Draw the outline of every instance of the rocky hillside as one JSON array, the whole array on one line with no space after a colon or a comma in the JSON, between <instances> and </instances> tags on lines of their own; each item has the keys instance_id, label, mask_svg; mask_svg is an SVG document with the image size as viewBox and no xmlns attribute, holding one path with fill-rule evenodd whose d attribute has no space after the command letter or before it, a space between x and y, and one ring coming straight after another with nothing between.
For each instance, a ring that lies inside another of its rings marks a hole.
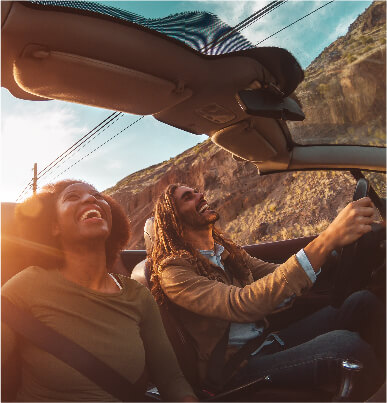
<instances>
[{"instance_id":1,"label":"rocky hillside","mask_svg":"<svg viewBox=\"0 0 387 403\"><path fill-rule=\"evenodd\" d=\"M289 126L295 141L305 144L309 142L327 141L345 144L349 139L354 140L359 144L385 145L386 105L386 89L385 85L386 73L386 2L374 2L374 3L351 24L346 35L339 38L324 50L311 64L306 70L305 79L298 88L296 93L303 106L304 111L307 118L302 122L290 122Z\"/></svg>"},{"instance_id":2,"label":"rocky hillside","mask_svg":"<svg viewBox=\"0 0 387 403\"><path fill-rule=\"evenodd\" d=\"M123 179L107 191L124 206L132 222L132 238L127 248L144 249L142 231L145 220L151 215L154 203L162 190L170 183L179 182L205 190L207 201L220 212L219 226L239 243L245 244L296 237L317 233L324 229L337 213L352 197L355 181L349 174L337 172L307 172L287 173L259 176L255 166L247 162L236 162L230 154L220 149L208 140L190 149L170 160L135 173ZM296 91L308 118L303 123L291 123L291 131L301 143L311 136L336 139L343 143L350 136L369 143L381 145L385 140L385 2L378 2L371 5L350 27L347 34L336 41L323 51L306 70L306 79Z\"/></svg>"}]
</instances>

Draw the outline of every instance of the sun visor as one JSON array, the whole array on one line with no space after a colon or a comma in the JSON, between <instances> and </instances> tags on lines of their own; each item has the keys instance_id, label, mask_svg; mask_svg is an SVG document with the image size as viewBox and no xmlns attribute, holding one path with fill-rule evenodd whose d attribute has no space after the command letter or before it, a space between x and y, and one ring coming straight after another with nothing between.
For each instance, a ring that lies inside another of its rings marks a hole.
<instances>
[{"instance_id":1,"label":"sun visor","mask_svg":"<svg viewBox=\"0 0 387 403\"><path fill-rule=\"evenodd\" d=\"M140 115L151 115L170 108L192 96L192 91L177 84L149 74L102 61L63 52L53 51L38 45L29 45L25 49L21 57L15 60L13 68L14 79L23 90L37 96L105 108Z\"/></svg>"},{"instance_id":2,"label":"sun visor","mask_svg":"<svg viewBox=\"0 0 387 403\"><path fill-rule=\"evenodd\" d=\"M248 121L244 121L220 130L214 134L211 138L214 143L232 153L237 157L250 161L266 161L273 158L277 155L277 152L271 144L253 127L252 128Z\"/></svg>"}]
</instances>

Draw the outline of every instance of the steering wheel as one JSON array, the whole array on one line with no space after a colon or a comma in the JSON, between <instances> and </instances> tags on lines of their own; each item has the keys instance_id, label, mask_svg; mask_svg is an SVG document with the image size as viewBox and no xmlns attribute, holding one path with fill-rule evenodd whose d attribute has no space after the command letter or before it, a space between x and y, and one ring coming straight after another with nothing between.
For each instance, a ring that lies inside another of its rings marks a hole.
<instances>
[{"instance_id":1,"label":"steering wheel","mask_svg":"<svg viewBox=\"0 0 387 403\"><path fill-rule=\"evenodd\" d=\"M340 256L338 260L335 278L331 298L331 305L338 308L346 298L355 291L358 290L365 281L365 268L357 264L357 253L364 239L365 234L356 241L351 244L347 245L342 248ZM360 178L357 183L353 198L353 202L368 195L369 183L366 179Z\"/></svg>"}]
</instances>

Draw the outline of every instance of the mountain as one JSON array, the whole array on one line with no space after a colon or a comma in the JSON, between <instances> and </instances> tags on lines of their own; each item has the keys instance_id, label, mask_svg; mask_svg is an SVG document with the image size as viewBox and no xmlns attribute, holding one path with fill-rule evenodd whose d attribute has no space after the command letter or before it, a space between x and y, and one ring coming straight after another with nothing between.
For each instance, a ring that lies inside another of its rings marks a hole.
<instances>
[{"instance_id":1,"label":"mountain","mask_svg":"<svg viewBox=\"0 0 387 403\"><path fill-rule=\"evenodd\" d=\"M305 79L297 89L296 93L303 106L304 111L307 118L302 122L290 122L289 127L295 141L304 144L330 140L344 144L355 139L358 144L385 145L386 99L386 89L385 85L386 75L386 2L375 2L351 24L346 35L339 38L325 49L311 64L306 70Z\"/></svg>"},{"instance_id":2,"label":"mountain","mask_svg":"<svg viewBox=\"0 0 387 403\"><path fill-rule=\"evenodd\" d=\"M157 197L168 184L178 182L204 190L208 201L220 214L219 227L238 243L247 244L316 234L325 228L352 197L355 181L349 173L331 171L282 173L260 176L255 166L248 162L236 162L231 155L208 140L169 160L129 175L105 191L122 204L132 222L132 236L127 248L134 249L144 249L143 226L146 219L150 216ZM349 27L347 35L339 38L322 52L306 70L305 79L295 93L303 106L307 119L303 122L290 122L289 126L295 141L306 144L309 138L345 143L348 138L355 138L360 143L385 145L386 99L385 85L386 35L385 21L386 9L385 2L375 2ZM379 177L377 186L384 187L384 179Z\"/></svg>"}]
</instances>

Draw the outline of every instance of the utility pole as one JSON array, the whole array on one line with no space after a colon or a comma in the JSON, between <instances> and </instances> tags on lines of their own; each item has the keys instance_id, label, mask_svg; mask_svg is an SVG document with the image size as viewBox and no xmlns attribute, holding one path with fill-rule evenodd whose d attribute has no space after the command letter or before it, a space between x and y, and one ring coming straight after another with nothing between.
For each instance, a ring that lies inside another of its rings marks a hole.
<instances>
[{"instance_id":1,"label":"utility pole","mask_svg":"<svg viewBox=\"0 0 387 403\"><path fill-rule=\"evenodd\" d=\"M33 180L33 194L35 194L37 189L37 163L34 163L34 167L33 169L34 173Z\"/></svg>"}]
</instances>

